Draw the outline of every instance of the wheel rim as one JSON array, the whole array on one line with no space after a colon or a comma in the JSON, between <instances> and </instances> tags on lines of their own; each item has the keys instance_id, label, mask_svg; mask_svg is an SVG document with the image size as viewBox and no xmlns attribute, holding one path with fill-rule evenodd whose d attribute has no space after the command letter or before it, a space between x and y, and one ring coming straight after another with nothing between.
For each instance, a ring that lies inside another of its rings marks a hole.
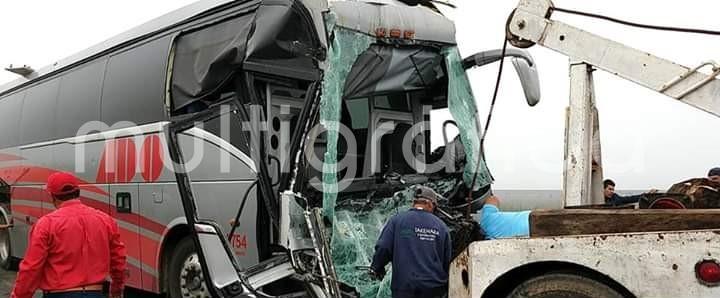
<instances>
[{"instance_id":1,"label":"wheel rim","mask_svg":"<svg viewBox=\"0 0 720 298\"><path fill-rule=\"evenodd\" d=\"M197 254L193 253L187 257L183 263L183 266L179 277L181 293L182 297L199 298L208 298L210 297L205 284L201 265Z\"/></svg>"},{"instance_id":2,"label":"wheel rim","mask_svg":"<svg viewBox=\"0 0 720 298\"><path fill-rule=\"evenodd\" d=\"M4 262L9 258L10 250L10 243L9 230L7 229L0 229L0 263ZM0 215L0 225L5 224L6 224L6 222L4 218Z\"/></svg>"}]
</instances>

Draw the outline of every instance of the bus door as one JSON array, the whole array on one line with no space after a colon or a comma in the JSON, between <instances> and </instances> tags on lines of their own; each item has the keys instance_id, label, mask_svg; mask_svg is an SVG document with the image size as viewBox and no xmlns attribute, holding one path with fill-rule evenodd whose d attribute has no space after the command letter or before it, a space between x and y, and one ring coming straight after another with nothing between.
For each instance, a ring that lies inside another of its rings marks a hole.
<instances>
[{"instance_id":1,"label":"bus door","mask_svg":"<svg viewBox=\"0 0 720 298\"><path fill-rule=\"evenodd\" d=\"M116 220L120 229L121 238L126 246L127 254L127 265L129 276L128 275L127 285L136 288L141 288L142 284L142 273L140 230L139 205L139 189L137 184L109 184L110 208L110 212Z\"/></svg>"}]
</instances>

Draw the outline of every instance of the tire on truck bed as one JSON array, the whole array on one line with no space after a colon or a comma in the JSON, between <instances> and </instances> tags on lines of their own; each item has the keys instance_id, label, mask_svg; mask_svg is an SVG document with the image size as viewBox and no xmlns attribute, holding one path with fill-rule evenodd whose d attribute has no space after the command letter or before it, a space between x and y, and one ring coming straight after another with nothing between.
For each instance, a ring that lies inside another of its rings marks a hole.
<instances>
[{"instance_id":1,"label":"tire on truck bed","mask_svg":"<svg viewBox=\"0 0 720 298\"><path fill-rule=\"evenodd\" d=\"M593 279L573 274L561 273L549 273L525 281L518 285L508 296L510 298L603 298L623 298L623 295L604 283Z\"/></svg>"}]
</instances>

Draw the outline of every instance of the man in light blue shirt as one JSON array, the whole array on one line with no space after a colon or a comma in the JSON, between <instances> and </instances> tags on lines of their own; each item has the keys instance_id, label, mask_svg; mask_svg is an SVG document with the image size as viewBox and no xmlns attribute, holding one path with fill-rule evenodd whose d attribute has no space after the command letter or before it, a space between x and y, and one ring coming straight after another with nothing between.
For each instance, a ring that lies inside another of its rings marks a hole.
<instances>
[{"instance_id":1,"label":"man in light blue shirt","mask_svg":"<svg viewBox=\"0 0 720 298\"><path fill-rule=\"evenodd\" d=\"M479 222L482 229L487 239L492 239L518 237L525 237L529 236L529 219L530 211L512 212L503 212L499 210L500 203L498 198L494 196L490 196L486 200L484 205L479 213L479 219L476 218Z\"/></svg>"}]
</instances>

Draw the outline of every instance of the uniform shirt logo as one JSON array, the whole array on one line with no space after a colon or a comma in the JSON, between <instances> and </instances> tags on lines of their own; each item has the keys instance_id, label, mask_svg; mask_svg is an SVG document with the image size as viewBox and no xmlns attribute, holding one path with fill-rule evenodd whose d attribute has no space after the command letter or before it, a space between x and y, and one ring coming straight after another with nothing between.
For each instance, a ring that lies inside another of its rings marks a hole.
<instances>
[{"instance_id":1,"label":"uniform shirt logo","mask_svg":"<svg viewBox=\"0 0 720 298\"><path fill-rule=\"evenodd\" d=\"M415 227L414 230L415 234L417 238L423 241L435 241L437 237L438 237L440 233L439 230L435 229L436 228Z\"/></svg>"}]
</instances>

